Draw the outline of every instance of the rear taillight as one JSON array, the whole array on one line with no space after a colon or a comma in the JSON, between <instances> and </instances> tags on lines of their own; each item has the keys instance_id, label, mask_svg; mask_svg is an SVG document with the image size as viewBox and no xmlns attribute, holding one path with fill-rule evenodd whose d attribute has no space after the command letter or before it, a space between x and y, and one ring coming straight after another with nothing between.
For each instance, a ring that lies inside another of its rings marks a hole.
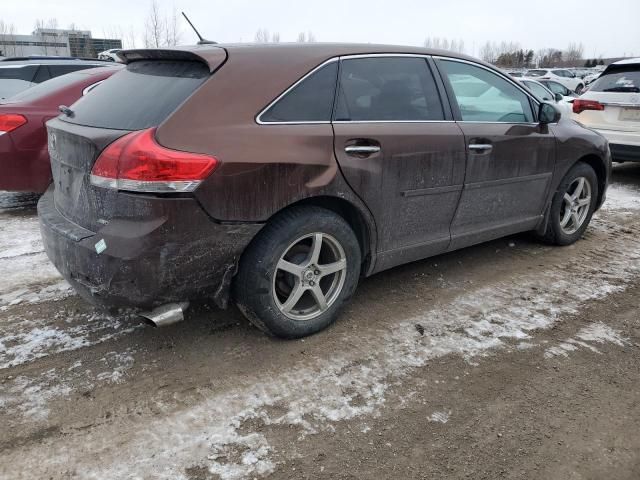
<instances>
[{"instance_id":1,"label":"rear taillight","mask_svg":"<svg viewBox=\"0 0 640 480\"><path fill-rule=\"evenodd\" d=\"M605 106L597 101L593 100L588 100L576 98L573 102L573 112L578 114L586 110L590 110L601 111L605 109Z\"/></svg>"},{"instance_id":2,"label":"rear taillight","mask_svg":"<svg viewBox=\"0 0 640 480\"><path fill-rule=\"evenodd\" d=\"M0 134L10 132L14 130L27 123L27 119L23 115L17 114L0 114Z\"/></svg>"},{"instance_id":3,"label":"rear taillight","mask_svg":"<svg viewBox=\"0 0 640 480\"><path fill-rule=\"evenodd\" d=\"M91 172L91 183L96 186L128 191L156 193L193 192L203 180L209 176L218 164L218 160L212 156L169 149L158 144L155 140L155 128L130 133L120 138L105 148L98 158Z\"/></svg>"}]
</instances>

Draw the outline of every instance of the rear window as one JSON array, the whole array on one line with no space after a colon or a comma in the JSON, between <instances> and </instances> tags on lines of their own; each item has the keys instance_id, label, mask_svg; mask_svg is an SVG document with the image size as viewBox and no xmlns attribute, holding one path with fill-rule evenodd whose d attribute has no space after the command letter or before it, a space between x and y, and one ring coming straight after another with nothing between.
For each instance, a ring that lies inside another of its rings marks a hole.
<instances>
[{"instance_id":1,"label":"rear window","mask_svg":"<svg viewBox=\"0 0 640 480\"><path fill-rule=\"evenodd\" d=\"M543 76L547 74L547 71L545 70L530 70L528 71L527 72L527 76L532 77L539 77Z\"/></svg>"},{"instance_id":2,"label":"rear window","mask_svg":"<svg viewBox=\"0 0 640 480\"><path fill-rule=\"evenodd\" d=\"M589 90L599 92L623 92L640 93L640 70L637 66L626 69L618 69L602 75L590 86Z\"/></svg>"},{"instance_id":3,"label":"rear window","mask_svg":"<svg viewBox=\"0 0 640 480\"><path fill-rule=\"evenodd\" d=\"M74 117L62 116L62 120L71 123L94 127L125 130L138 130L156 126L166 119L175 109L211 75L208 68L204 63L185 61L153 61L139 61L129 64L126 69L115 74L101 84L99 88L73 104Z\"/></svg>"},{"instance_id":4,"label":"rear window","mask_svg":"<svg viewBox=\"0 0 640 480\"><path fill-rule=\"evenodd\" d=\"M46 81L36 85L11 97L10 101L12 102L31 101L40 99L58 90L66 88L83 79L87 78L87 74L76 73L72 73L67 75L63 75Z\"/></svg>"},{"instance_id":5,"label":"rear window","mask_svg":"<svg viewBox=\"0 0 640 480\"><path fill-rule=\"evenodd\" d=\"M12 65L10 66L0 65L0 80L22 80L28 82L32 82L34 78L36 72L38 68L38 65Z\"/></svg>"}]
</instances>

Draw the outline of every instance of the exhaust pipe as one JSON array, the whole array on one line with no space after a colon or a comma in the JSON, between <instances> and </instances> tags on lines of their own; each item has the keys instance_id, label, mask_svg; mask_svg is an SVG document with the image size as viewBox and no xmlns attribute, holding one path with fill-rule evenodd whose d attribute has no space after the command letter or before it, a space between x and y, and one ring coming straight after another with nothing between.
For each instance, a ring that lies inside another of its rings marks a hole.
<instances>
[{"instance_id":1,"label":"exhaust pipe","mask_svg":"<svg viewBox=\"0 0 640 480\"><path fill-rule=\"evenodd\" d=\"M177 323L184 320L184 311L189 307L189 302L184 302L180 303L173 303L160 306L148 312L140 312L139 315L147 319L156 327L161 327Z\"/></svg>"}]
</instances>

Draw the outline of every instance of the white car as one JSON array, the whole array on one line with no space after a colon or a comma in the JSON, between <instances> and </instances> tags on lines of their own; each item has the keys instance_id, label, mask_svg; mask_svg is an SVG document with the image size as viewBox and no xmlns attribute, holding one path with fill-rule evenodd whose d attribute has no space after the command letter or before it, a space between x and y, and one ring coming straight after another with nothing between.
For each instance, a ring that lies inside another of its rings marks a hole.
<instances>
[{"instance_id":1,"label":"white car","mask_svg":"<svg viewBox=\"0 0 640 480\"><path fill-rule=\"evenodd\" d=\"M566 102L572 103L573 101L578 95L574 92L570 90L562 84L553 80L538 80L543 86L550 90L555 94L560 94Z\"/></svg>"},{"instance_id":2,"label":"white car","mask_svg":"<svg viewBox=\"0 0 640 480\"><path fill-rule=\"evenodd\" d=\"M573 101L574 119L584 125L597 131L609 140L613 161L640 161L640 58L621 60L609 65L600 76L583 95Z\"/></svg>"},{"instance_id":3,"label":"white car","mask_svg":"<svg viewBox=\"0 0 640 480\"><path fill-rule=\"evenodd\" d=\"M117 56L117 52L119 52L123 49L109 49L98 53L98 59L103 60L118 62L121 62L120 58Z\"/></svg>"},{"instance_id":4,"label":"white car","mask_svg":"<svg viewBox=\"0 0 640 480\"><path fill-rule=\"evenodd\" d=\"M517 78L516 80L529 89L535 96L544 101L555 103L563 116L568 117L572 115L572 106L570 102L568 102L562 94L553 92L536 79L528 78Z\"/></svg>"},{"instance_id":5,"label":"white car","mask_svg":"<svg viewBox=\"0 0 640 480\"><path fill-rule=\"evenodd\" d=\"M553 80L562 84L570 90L579 94L584 88L585 84L584 80L577 76L569 70L565 69L533 69L527 71L526 76L534 78L538 80Z\"/></svg>"}]
</instances>

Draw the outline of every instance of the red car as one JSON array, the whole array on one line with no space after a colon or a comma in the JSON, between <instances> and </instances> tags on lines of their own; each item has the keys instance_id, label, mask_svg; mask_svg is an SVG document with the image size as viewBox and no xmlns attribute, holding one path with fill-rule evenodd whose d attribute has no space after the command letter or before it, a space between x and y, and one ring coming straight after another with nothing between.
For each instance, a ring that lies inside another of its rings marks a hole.
<instances>
[{"instance_id":1,"label":"red car","mask_svg":"<svg viewBox=\"0 0 640 480\"><path fill-rule=\"evenodd\" d=\"M121 66L108 66L78 71L54 78L23 91L0 103L0 190L38 192L44 192L51 181L51 171L47 145L46 121L59 115L59 106L72 104L102 81L121 69Z\"/></svg>"}]
</instances>

